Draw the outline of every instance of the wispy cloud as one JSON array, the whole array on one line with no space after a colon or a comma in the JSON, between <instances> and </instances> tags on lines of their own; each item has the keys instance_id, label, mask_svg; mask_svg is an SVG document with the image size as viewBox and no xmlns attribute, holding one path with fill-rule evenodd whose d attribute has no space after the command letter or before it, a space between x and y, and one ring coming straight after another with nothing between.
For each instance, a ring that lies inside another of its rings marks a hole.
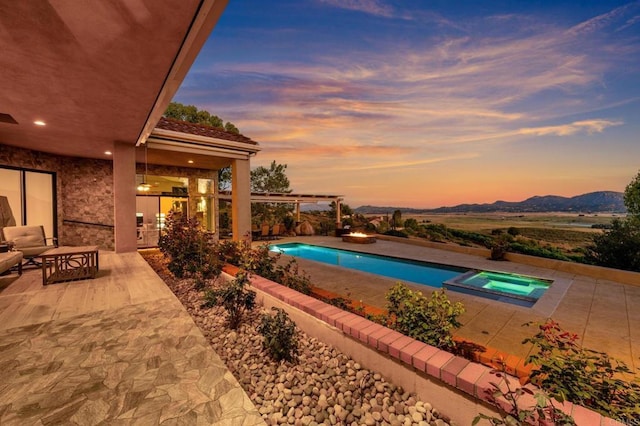
<instances>
[{"instance_id":1,"label":"wispy cloud","mask_svg":"<svg viewBox=\"0 0 640 426\"><path fill-rule=\"evenodd\" d=\"M376 0L320 0L320 2L325 3L334 7L356 11L376 16L389 17L393 16L393 8L383 2Z\"/></svg>"},{"instance_id":2,"label":"wispy cloud","mask_svg":"<svg viewBox=\"0 0 640 426\"><path fill-rule=\"evenodd\" d=\"M601 138L612 127L628 126L632 121L617 112L637 105L639 92L631 87L622 96L610 89L619 73L636 74L639 55L638 40L619 29L638 23L638 1L568 27L537 15L504 14L453 20L427 10L412 12L379 0L319 0L327 6L358 11L370 16L392 18L384 23L399 32L395 36L362 34L366 43L344 36L313 53L300 50L292 37L277 37L277 47L253 60L216 57L209 66L193 70L180 92L184 97L206 95L199 105L236 123L244 133L261 143L263 150L253 164L267 163L274 159L289 164L289 169L299 182L344 184L343 180L334 176L308 176L324 169L347 174L370 173L371 181L390 186L388 177L451 180L447 173L462 161L485 173L493 159L504 159L508 144L523 146L534 139L561 147L559 140L575 141L578 134L586 141ZM445 30L428 34L414 22L394 22L406 16L420 22L429 20ZM297 54L282 54L291 50Z\"/></svg>"},{"instance_id":3,"label":"wispy cloud","mask_svg":"<svg viewBox=\"0 0 640 426\"><path fill-rule=\"evenodd\" d=\"M610 25L616 21L624 18L631 11L640 9L640 1L635 1L616 8L606 13L597 16L579 24L569 29L568 32L577 35L584 35L598 31Z\"/></svg>"},{"instance_id":4,"label":"wispy cloud","mask_svg":"<svg viewBox=\"0 0 640 426\"><path fill-rule=\"evenodd\" d=\"M578 121L563 125L528 128L519 129L518 133L525 135L531 135L544 136L548 135L565 136L573 135L577 133L583 132L588 134L599 133L603 132L608 127L621 125L625 123L620 121L600 120L588 120L584 121Z\"/></svg>"}]
</instances>

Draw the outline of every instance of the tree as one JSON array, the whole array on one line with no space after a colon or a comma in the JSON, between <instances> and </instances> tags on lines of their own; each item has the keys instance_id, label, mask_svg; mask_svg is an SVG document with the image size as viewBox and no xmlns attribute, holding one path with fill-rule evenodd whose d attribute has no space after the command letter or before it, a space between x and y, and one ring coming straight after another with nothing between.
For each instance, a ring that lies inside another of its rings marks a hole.
<instances>
[{"instance_id":1,"label":"tree","mask_svg":"<svg viewBox=\"0 0 640 426\"><path fill-rule=\"evenodd\" d=\"M624 203L627 208L628 215L638 217L640 217L640 171L627 186L624 193Z\"/></svg>"},{"instance_id":2,"label":"tree","mask_svg":"<svg viewBox=\"0 0 640 426\"><path fill-rule=\"evenodd\" d=\"M394 230L398 227L402 227L402 215L400 210L395 210L393 213L391 221L391 226Z\"/></svg>"},{"instance_id":3,"label":"tree","mask_svg":"<svg viewBox=\"0 0 640 426\"><path fill-rule=\"evenodd\" d=\"M624 219L616 218L612 221L611 228L606 230L601 234L594 237L592 244L587 247L586 259L596 265L640 272L640 171L626 187L624 195L624 202L628 212L628 217Z\"/></svg>"},{"instance_id":4,"label":"tree","mask_svg":"<svg viewBox=\"0 0 640 426\"><path fill-rule=\"evenodd\" d=\"M223 191L231 190L232 174L231 166L220 169L218 172L218 190Z\"/></svg>"},{"instance_id":5,"label":"tree","mask_svg":"<svg viewBox=\"0 0 640 426\"><path fill-rule=\"evenodd\" d=\"M342 203L340 205L341 215L346 216L351 216L353 215L353 211L348 204ZM337 206L335 201L332 201L329 205L330 209L328 213L330 217L335 218L337 214Z\"/></svg>"},{"instance_id":6,"label":"tree","mask_svg":"<svg viewBox=\"0 0 640 426\"><path fill-rule=\"evenodd\" d=\"M419 225L418 221L414 218L409 218L404 221L404 228L407 228L415 231L418 230L419 226Z\"/></svg>"},{"instance_id":7,"label":"tree","mask_svg":"<svg viewBox=\"0 0 640 426\"><path fill-rule=\"evenodd\" d=\"M287 164L278 164L274 160L268 169L262 166L258 167L250 172L251 184L251 190L255 192L288 193L293 191L289 188L290 184L289 180L286 175Z\"/></svg>"},{"instance_id":8,"label":"tree","mask_svg":"<svg viewBox=\"0 0 640 426\"><path fill-rule=\"evenodd\" d=\"M617 218L613 220L611 229L605 230L602 234L594 236L593 244L588 247L586 258L597 265L626 270L636 271L640 272L640 218L636 217L630 217L626 219L621 219Z\"/></svg>"},{"instance_id":9,"label":"tree","mask_svg":"<svg viewBox=\"0 0 640 426\"><path fill-rule=\"evenodd\" d=\"M205 110L199 110L195 105L186 105L176 102L171 102L164 114L165 117L187 122L206 125L225 130L229 132L238 134L241 132L233 123L229 122L225 123L220 117L213 115Z\"/></svg>"},{"instance_id":10,"label":"tree","mask_svg":"<svg viewBox=\"0 0 640 426\"><path fill-rule=\"evenodd\" d=\"M254 192L277 193L291 193L289 178L286 175L287 164L278 164L274 160L268 168L261 166L251 171L250 180L251 178L251 190ZM292 212L294 207L292 204L274 203L252 203L252 216L257 217L260 222L267 222L274 221L278 222L283 221L286 216Z\"/></svg>"}]
</instances>

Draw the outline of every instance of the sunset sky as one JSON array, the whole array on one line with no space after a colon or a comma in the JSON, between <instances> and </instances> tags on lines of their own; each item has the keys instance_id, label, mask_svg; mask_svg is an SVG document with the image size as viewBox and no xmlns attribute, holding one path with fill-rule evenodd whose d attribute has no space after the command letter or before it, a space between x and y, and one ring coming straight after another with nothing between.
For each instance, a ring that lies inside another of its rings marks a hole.
<instances>
[{"instance_id":1,"label":"sunset sky","mask_svg":"<svg viewBox=\"0 0 640 426\"><path fill-rule=\"evenodd\" d=\"M640 169L640 1L500 1L280 0L231 0L174 100L207 110L234 124L263 148L251 166L268 165L272 160L288 165L287 172L294 192L344 195L351 208L366 204L425 208L500 200L519 201L534 195L573 195L602 190L622 191Z\"/></svg>"}]
</instances>

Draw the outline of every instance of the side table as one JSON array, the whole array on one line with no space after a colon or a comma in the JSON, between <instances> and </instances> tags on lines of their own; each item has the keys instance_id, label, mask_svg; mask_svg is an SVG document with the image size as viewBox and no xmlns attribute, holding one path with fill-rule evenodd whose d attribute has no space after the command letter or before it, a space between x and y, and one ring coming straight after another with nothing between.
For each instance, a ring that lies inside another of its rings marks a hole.
<instances>
[{"instance_id":1,"label":"side table","mask_svg":"<svg viewBox=\"0 0 640 426\"><path fill-rule=\"evenodd\" d=\"M78 247L59 247L48 250L40 255L42 262L43 285L64 281L95 278L99 269L98 256L98 246L80 246Z\"/></svg>"}]
</instances>

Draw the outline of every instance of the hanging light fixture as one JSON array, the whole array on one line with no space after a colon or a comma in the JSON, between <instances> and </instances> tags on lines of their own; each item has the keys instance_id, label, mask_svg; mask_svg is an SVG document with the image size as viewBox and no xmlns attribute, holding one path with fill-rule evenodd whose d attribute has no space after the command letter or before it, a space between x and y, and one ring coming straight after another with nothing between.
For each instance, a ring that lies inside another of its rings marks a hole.
<instances>
[{"instance_id":1,"label":"hanging light fixture","mask_svg":"<svg viewBox=\"0 0 640 426\"><path fill-rule=\"evenodd\" d=\"M150 191L151 187L151 186L147 181L148 166L147 147L147 143L145 143L145 171L141 184L137 186L137 190L142 192L146 192Z\"/></svg>"}]
</instances>

